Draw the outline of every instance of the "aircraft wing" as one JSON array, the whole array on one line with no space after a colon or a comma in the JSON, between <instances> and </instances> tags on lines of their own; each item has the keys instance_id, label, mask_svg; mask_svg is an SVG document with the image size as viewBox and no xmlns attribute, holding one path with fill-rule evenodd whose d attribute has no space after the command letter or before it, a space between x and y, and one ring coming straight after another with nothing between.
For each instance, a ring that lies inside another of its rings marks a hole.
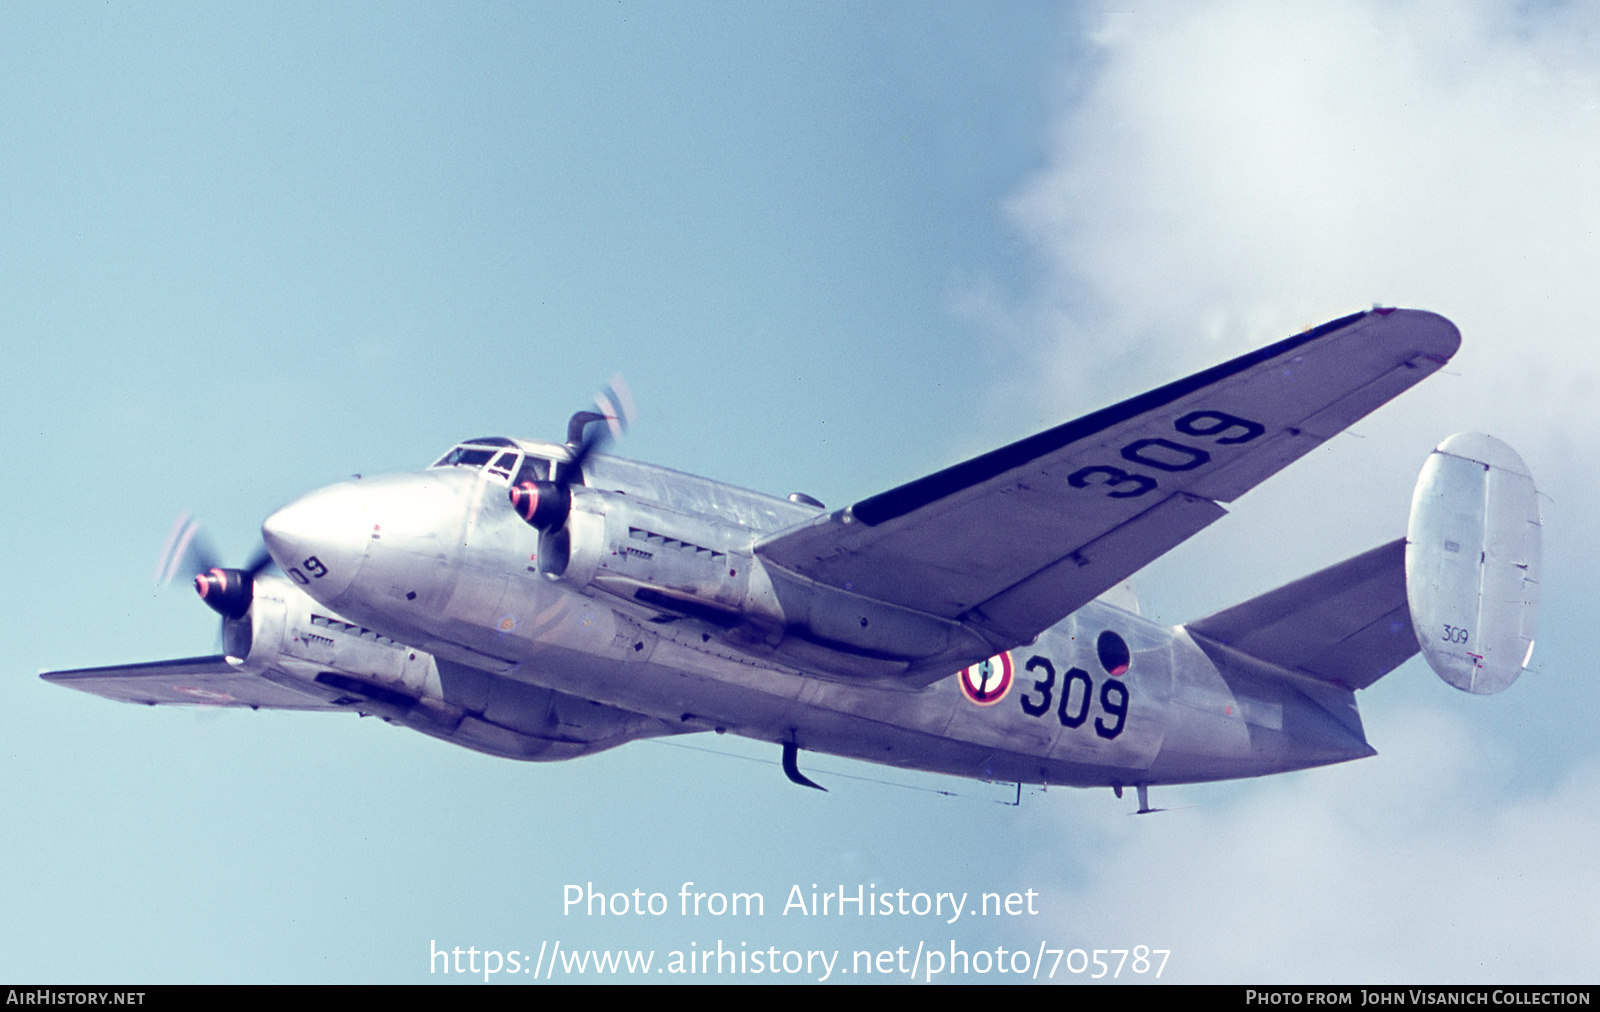
<instances>
[{"instance_id":1,"label":"aircraft wing","mask_svg":"<svg viewBox=\"0 0 1600 1012\"><path fill-rule=\"evenodd\" d=\"M756 550L766 562L812 581L973 625L999 646L1024 643L1225 514L1221 503L1231 501L1441 367L1460 346L1457 327L1436 314L1411 310L1376 309L1340 319L880 494L758 543Z\"/></svg>"},{"instance_id":2,"label":"aircraft wing","mask_svg":"<svg viewBox=\"0 0 1600 1012\"><path fill-rule=\"evenodd\" d=\"M218 655L136 664L41 673L43 680L115 700L149 705L178 704L301 710L340 710L346 708L279 683L257 673L244 671L230 664L224 656Z\"/></svg>"}]
</instances>

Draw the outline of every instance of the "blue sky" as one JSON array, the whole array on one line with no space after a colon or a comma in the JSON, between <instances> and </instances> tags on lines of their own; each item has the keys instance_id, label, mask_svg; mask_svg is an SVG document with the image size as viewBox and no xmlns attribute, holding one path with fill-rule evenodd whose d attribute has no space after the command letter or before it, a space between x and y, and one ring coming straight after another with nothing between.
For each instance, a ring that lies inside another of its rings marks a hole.
<instances>
[{"instance_id":1,"label":"blue sky","mask_svg":"<svg viewBox=\"0 0 1600 1012\"><path fill-rule=\"evenodd\" d=\"M1594 398L1600 79L1592 15L1579 7L1348 1L1304 11L1240 2L1103 12L1087 5L675 5L176 7L35 5L0 13L0 416L12 438L0 704L12 718L0 747L0 970L35 981L427 981L429 943L492 949L747 946L875 948L912 944L1172 948L1166 980L1563 980L1586 977L1600 885L1588 861L1599 794L1586 631L1595 601ZM1461 697L1414 662L1363 695L1374 760L1284 778L1156 792L1175 811L1138 820L1106 791L1030 793L1013 809L1004 789L812 757L827 796L788 785L770 748L724 738L633 745L574 763L532 766L475 755L369 719L124 707L40 684L37 670L206 653L215 625L183 587L156 590L148 577L173 516L193 509L229 558L247 558L267 512L344 475L416 468L461 437L500 432L551 438L612 372L626 374L642 414L621 453L764 490L847 502L1374 301L1433 309L1457 321L1466 341L1450 368L1263 488L1135 582L1149 614L1177 623L1398 536L1416 471L1432 445L1465 428L1493 432L1520 448L1547 492L1547 605L1533 674L1494 700ZM577 919L560 913L563 885L592 882L609 891L760 890L777 906L793 884L1041 894L1040 916L959 923Z\"/></svg>"}]
</instances>

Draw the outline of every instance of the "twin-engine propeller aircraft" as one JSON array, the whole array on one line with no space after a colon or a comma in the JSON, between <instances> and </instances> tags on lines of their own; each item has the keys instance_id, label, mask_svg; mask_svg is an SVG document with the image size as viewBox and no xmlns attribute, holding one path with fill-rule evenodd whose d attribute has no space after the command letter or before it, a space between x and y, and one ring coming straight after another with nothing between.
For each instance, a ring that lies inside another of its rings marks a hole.
<instances>
[{"instance_id":1,"label":"twin-engine propeller aircraft","mask_svg":"<svg viewBox=\"0 0 1600 1012\"><path fill-rule=\"evenodd\" d=\"M1381 308L1354 314L838 510L798 493L783 499L595 452L615 411L574 415L564 445L501 437L467 440L421 472L347 481L318 490L272 514L261 528L278 576L262 558L244 570L211 567L195 581L203 599L223 616L224 655L43 674L45 680L127 702L360 711L478 751L517 759L561 761L652 736L724 730L780 745L789 779L813 787L796 764L801 749L991 781L1136 789L1145 812L1148 786L1254 776L1371 756L1353 696L1420 650L1441 678L1470 693L1498 692L1517 678L1533 652L1540 532L1533 481L1517 454L1489 436L1455 435L1430 455L1416 489L1407 536L1213 615L1171 628L1141 618L1123 586L1128 577L1225 514L1223 506L1444 365L1460 345L1457 328L1434 313Z\"/></svg>"}]
</instances>

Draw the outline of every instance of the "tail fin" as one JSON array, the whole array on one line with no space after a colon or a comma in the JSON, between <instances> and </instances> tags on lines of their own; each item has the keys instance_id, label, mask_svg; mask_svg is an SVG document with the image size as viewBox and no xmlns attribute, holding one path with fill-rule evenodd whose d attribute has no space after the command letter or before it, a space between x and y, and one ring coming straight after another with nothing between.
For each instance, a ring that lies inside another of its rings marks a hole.
<instances>
[{"instance_id":1,"label":"tail fin","mask_svg":"<svg viewBox=\"0 0 1600 1012\"><path fill-rule=\"evenodd\" d=\"M1399 539L1185 626L1203 648L1208 640L1306 676L1349 689L1364 689L1420 651L1407 603L1405 568L1406 540Z\"/></svg>"},{"instance_id":2,"label":"tail fin","mask_svg":"<svg viewBox=\"0 0 1600 1012\"><path fill-rule=\"evenodd\" d=\"M1415 629L1430 666L1449 684L1475 694L1495 693L1509 686L1529 663L1533 651L1538 607L1541 531L1536 489L1528 467L1511 447L1490 436L1472 433L1452 436L1435 449L1425 464L1414 493L1408 532L1406 577Z\"/></svg>"},{"instance_id":3,"label":"tail fin","mask_svg":"<svg viewBox=\"0 0 1600 1012\"><path fill-rule=\"evenodd\" d=\"M1365 688L1420 650L1439 677L1459 689L1483 695L1508 687L1528 664L1533 650L1538 603L1541 532L1536 490L1527 466L1509 446L1487 435L1459 434L1440 444L1423 468L1413 499L1408 536L1187 625L1201 648L1217 644L1322 681L1351 689Z\"/></svg>"}]
</instances>

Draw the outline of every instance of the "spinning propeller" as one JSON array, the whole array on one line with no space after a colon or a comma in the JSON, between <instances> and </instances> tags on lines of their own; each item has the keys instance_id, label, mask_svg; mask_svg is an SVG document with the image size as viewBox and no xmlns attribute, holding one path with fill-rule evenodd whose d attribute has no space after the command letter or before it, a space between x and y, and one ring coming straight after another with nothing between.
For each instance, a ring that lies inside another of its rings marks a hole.
<instances>
[{"instance_id":1,"label":"spinning propeller","mask_svg":"<svg viewBox=\"0 0 1600 1012\"><path fill-rule=\"evenodd\" d=\"M539 558L541 571L555 576L564 570L569 553L569 541L565 527L572 505L572 485L583 483L583 465L589 455L612 438L620 438L635 416L633 399L624 379L617 374L595 398L598 411L583 410L574 414L568 422L567 443L572 459L557 467L551 479L523 481L509 491L512 508L541 534Z\"/></svg>"},{"instance_id":2,"label":"spinning propeller","mask_svg":"<svg viewBox=\"0 0 1600 1012\"><path fill-rule=\"evenodd\" d=\"M155 570L155 580L162 585L169 585L179 573L192 572L196 591L207 606L227 620L238 621L248 613L253 600L254 579L273 562L263 546L243 569L220 567L218 557L196 521L186 512L179 515L164 545Z\"/></svg>"}]
</instances>

